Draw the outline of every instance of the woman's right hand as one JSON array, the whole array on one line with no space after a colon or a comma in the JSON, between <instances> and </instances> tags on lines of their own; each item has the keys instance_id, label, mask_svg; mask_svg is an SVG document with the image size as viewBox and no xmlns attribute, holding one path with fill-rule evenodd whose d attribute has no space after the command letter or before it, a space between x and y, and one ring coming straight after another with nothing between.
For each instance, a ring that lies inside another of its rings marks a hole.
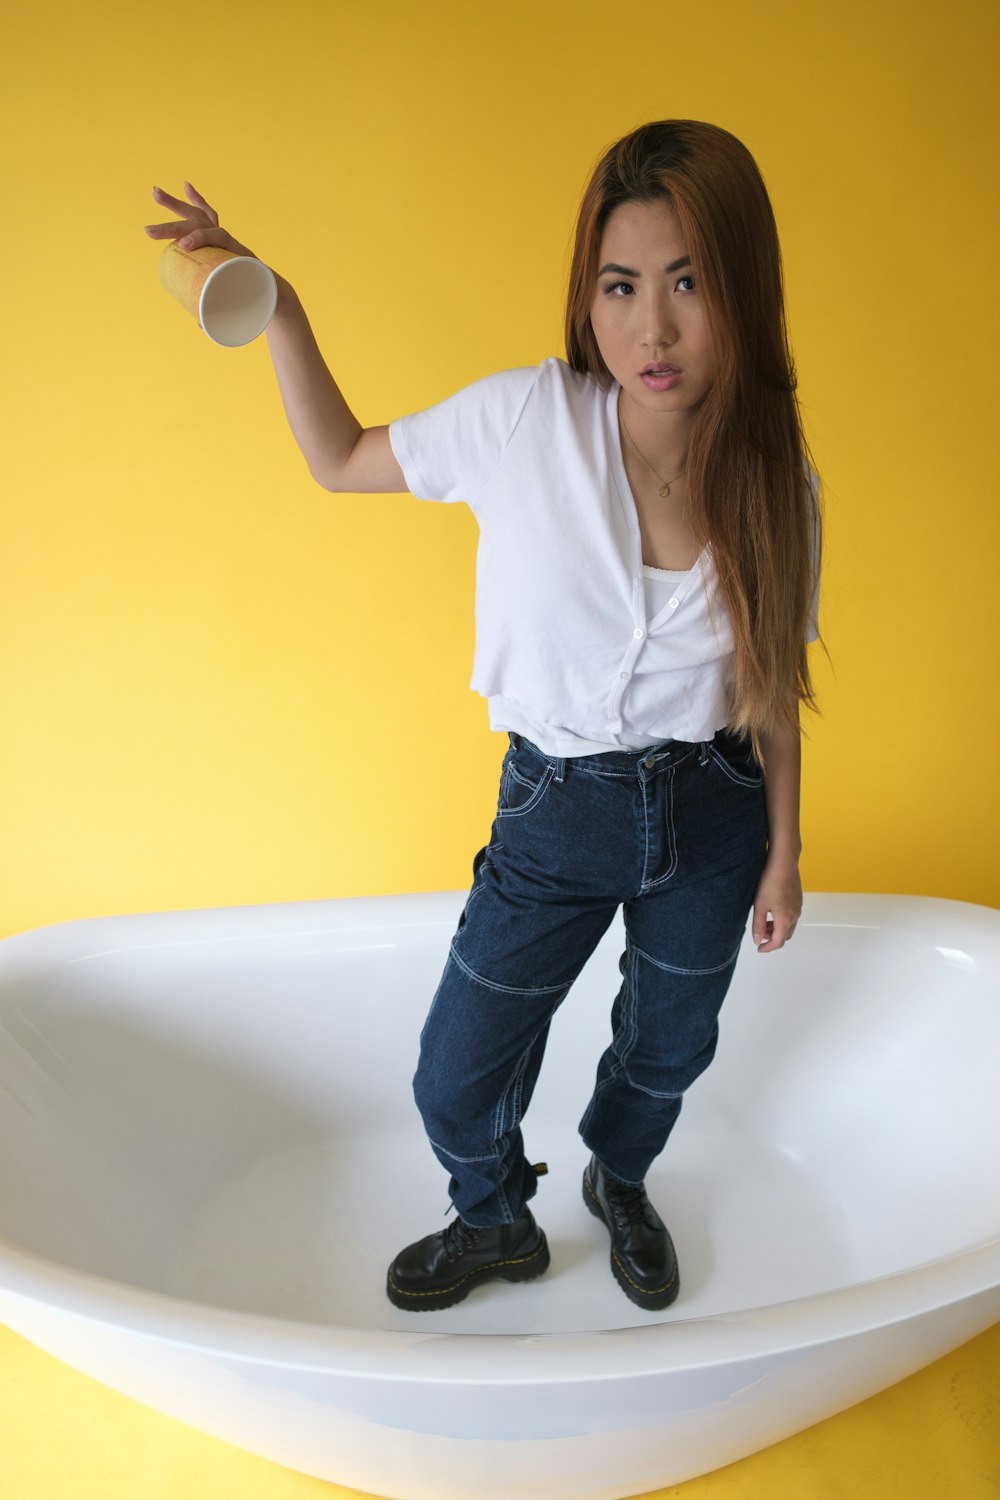
<instances>
[{"instance_id":1,"label":"woman's right hand","mask_svg":"<svg viewBox=\"0 0 1000 1500\"><path fill-rule=\"evenodd\" d=\"M186 250L208 245L219 247L239 255L255 257L252 251L238 241L227 231L220 227L218 214L188 181L183 186L190 202L186 203L168 194L158 187L153 187L153 197L157 204L169 209L182 218L166 223L144 225L145 231L151 238L158 240L175 240Z\"/></svg>"}]
</instances>

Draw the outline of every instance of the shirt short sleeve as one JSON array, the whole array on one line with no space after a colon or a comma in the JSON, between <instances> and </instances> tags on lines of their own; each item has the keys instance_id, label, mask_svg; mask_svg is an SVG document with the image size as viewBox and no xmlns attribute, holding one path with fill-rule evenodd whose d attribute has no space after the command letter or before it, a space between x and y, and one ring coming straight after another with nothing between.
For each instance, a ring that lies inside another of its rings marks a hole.
<instances>
[{"instance_id":1,"label":"shirt short sleeve","mask_svg":"<svg viewBox=\"0 0 1000 1500\"><path fill-rule=\"evenodd\" d=\"M813 548L813 563L812 568L813 588L807 623L806 642L811 643L819 638L819 604L822 549L822 531L818 497L820 480L816 472L810 464L809 469L810 486L812 499L811 513Z\"/></svg>"},{"instance_id":2,"label":"shirt short sleeve","mask_svg":"<svg viewBox=\"0 0 1000 1500\"><path fill-rule=\"evenodd\" d=\"M431 407L389 422L389 443L415 498L448 502L465 501L473 507L504 454L539 374L539 367L521 367L486 376Z\"/></svg>"}]
</instances>

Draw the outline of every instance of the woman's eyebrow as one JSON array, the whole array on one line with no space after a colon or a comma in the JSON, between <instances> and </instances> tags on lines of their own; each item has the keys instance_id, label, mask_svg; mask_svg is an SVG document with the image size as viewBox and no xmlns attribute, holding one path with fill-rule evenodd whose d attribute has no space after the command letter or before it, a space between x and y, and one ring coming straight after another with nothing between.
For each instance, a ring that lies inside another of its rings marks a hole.
<instances>
[{"instance_id":1,"label":"woman's eyebrow","mask_svg":"<svg viewBox=\"0 0 1000 1500\"><path fill-rule=\"evenodd\" d=\"M599 270L598 275L602 275L606 272L612 272L638 278L642 274L638 271L631 269L616 263L608 263ZM690 257L685 256L668 264L665 268L665 272L669 274L683 267L691 264Z\"/></svg>"}]
</instances>

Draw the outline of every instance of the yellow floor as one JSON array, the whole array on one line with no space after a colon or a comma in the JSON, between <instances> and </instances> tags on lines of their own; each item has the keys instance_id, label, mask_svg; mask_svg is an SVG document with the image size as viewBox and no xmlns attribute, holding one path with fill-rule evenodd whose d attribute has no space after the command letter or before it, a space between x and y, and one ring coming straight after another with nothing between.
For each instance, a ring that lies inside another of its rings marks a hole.
<instances>
[{"instance_id":1,"label":"yellow floor","mask_svg":"<svg viewBox=\"0 0 1000 1500\"><path fill-rule=\"evenodd\" d=\"M0 1469L4 1495L12 1500L277 1500L357 1500L359 1492L294 1473L150 1411L69 1368L5 1328L0 1328ZM1000 1329L1000 1324L932 1365L856 1407L727 1468L647 1496L645 1500L682 1496L684 1500L996 1500L1000 1491Z\"/></svg>"}]
</instances>

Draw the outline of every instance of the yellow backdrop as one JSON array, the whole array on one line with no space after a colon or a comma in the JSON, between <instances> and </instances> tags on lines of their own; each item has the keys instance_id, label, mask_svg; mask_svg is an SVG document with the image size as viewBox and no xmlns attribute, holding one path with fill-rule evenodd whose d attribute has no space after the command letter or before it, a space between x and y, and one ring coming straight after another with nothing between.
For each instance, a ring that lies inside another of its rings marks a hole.
<instances>
[{"instance_id":1,"label":"yellow backdrop","mask_svg":"<svg viewBox=\"0 0 1000 1500\"><path fill-rule=\"evenodd\" d=\"M789 315L805 423L826 488L826 559L821 621L831 660L813 647L823 717L807 721L803 798L806 888L914 892L1000 905L995 783L998 517L990 435L998 327L995 287L998 11L992 0L953 0L945 12L899 0L721 0L669 7L657 0L343 5L312 0L171 5L35 0L7 16L2 54L5 488L0 513L0 934L90 915L466 887L493 814L503 737L490 735L484 702L469 692L476 526L468 510L395 497L330 496L313 482L286 426L264 339L236 351L213 346L157 282L152 183L180 195L186 176L219 208L223 223L296 286L348 404L367 426L428 405L487 372L561 354L562 305L578 196L600 150L638 123L667 116L699 117L728 127L753 150L770 188L783 240ZM941 1408L943 1385L913 1384L911 1429L895 1457L905 1494L987 1495L982 1422ZM884 1495L883 1488L837 1490L829 1476L874 1438L857 1412L840 1418L830 1466L784 1490L778 1449L690 1487L693 1495ZM64 1378L9 1335L0 1335L7 1369L54 1372L16 1432L21 1494L72 1494L44 1442ZM965 1410L981 1411L996 1330L936 1369L964 1372ZM195 1440L111 1397L120 1432L151 1446ZM154 1495L76 1452L79 1493ZM298 1495L296 1477L233 1460L241 1493ZM925 1489L931 1428L950 1444L945 1472L968 1474L962 1490Z\"/></svg>"}]
</instances>

